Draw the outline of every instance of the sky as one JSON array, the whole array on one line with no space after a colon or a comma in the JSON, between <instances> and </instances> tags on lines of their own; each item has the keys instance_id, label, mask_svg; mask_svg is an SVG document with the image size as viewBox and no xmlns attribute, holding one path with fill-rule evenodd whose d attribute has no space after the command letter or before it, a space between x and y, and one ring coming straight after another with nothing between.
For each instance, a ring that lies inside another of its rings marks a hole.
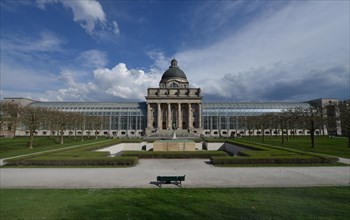
<instances>
[{"instance_id":1,"label":"sky","mask_svg":"<svg viewBox=\"0 0 350 220\"><path fill-rule=\"evenodd\" d=\"M170 0L159 1L65 0L0 0L1 13L0 54L1 87L0 92L1 98L12 97L20 97L43 101L145 101L148 87L158 87L162 74L169 68L171 59L176 58L179 66L185 73L192 87L201 87L203 100L208 102L223 101L304 101L321 98L350 99L350 63L349 27L350 1L346 0L288 1L268 0L224 1L214 1L194 0L190 1Z\"/></svg>"}]
</instances>

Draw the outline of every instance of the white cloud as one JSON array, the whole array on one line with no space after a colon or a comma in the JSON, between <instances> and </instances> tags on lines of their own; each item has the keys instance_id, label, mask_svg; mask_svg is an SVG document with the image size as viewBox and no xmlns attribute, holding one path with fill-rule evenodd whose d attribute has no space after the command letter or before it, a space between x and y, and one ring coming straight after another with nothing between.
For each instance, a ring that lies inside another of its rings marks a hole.
<instances>
[{"instance_id":1,"label":"white cloud","mask_svg":"<svg viewBox=\"0 0 350 220\"><path fill-rule=\"evenodd\" d=\"M118 24L117 21L113 21L112 24L113 22L114 33L117 35L121 34L120 33L120 29Z\"/></svg>"},{"instance_id":2,"label":"white cloud","mask_svg":"<svg viewBox=\"0 0 350 220\"><path fill-rule=\"evenodd\" d=\"M154 51L150 51L146 53L153 61L154 63L150 68L150 72L154 73L158 73L163 72L167 69L170 63L170 60L171 58L165 56L163 52L155 50Z\"/></svg>"},{"instance_id":3,"label":"white cloud","mask_svg":"<svg viewBox=\"0 0 350 220\"><path fill-rule=\"evenodd\" d=\"M61 84L53 81L50 85L57 85L49 90L40 88L47 91L43 96L35 92L26 95L36 99L46 100L85 101L103 101L134 100L143 101L148 87L157 87L162 73L168 68L170 60L174 57L179 61L179 65L185 72L192 86L197 86L202 89L204 97L214 100L252 101L257 100L291 100L302 101L322 97L345 98L348 94L349 80L349 2L305 1L307 2L292 2L274 11L268 10L253 19L246 25L234 30L224 38L209 45L204 45L200 48L181 50L172 57L167 57L162 51L151 51L146 54L155 62L147 70L129 69L121 62L111 69L105 67L108 62L105 52L97 50L90 50L82 52L75 61L79 61L83 66L96 69L88 75L84 72L80 72L62 67L60 75ZM30 55L43 52L60 51L64 40L49 32L42 32L38 38L13 38L6 36L1 38L1 48L8 53L17 52L18 57L26 53ZM40 84L49 86L48 76L43 78L32 71L26 73L7 65L4 81L11 84L16 84L16 78L24 79L18 84L18 88L23 87L23 91L28 91ZM106 19L97 19L99 13L94 14L93 26L82 20L85 14L81 13L76 21L86 24L86 30L92 30L92 35L105 36L106 32L100 31L96 34L96 29L104 28L109 32L119 35L119 26L117 22L113 22L108 27ZM53 0L42 3L43 8L50 2L65 2L60 0ZM12 73L16 76L9 78ZM206 17L211 15L203 13ZM8 92L5 88L4 93Z\"/></svg>"},{"instance_id":4,"label":"white cloud","mask_svg":"<svg viewBox=\"0 0 350 220\"><path fill-rule=\"evenodd\" d=\"M88 50L83 52L82 52L77 59L83 65L81 66L89 67L98 68L106 66L106 65L108 62L107 56L106 53L98 50Z\"/></svg>"},{"instance_id":5,"label":"white cloud","mask_svg":"<svg viewBox=\"0 0 350 220\"><path fill-rule=\"evenodd\" d=\"M37 6L42 9L46 9L46 5L56 3L60 3L66 8L72 10L73 16L73 20L81 25L82 28L89 34L94 37L97 37L101 39L105 39L108 32L113 33L118 36L120 33L119 27L117 21L109 22L101 4L95 0L53 0L37 0Z\"/></svg>"},{"instance_id":6,"label":"white cloud","mask_svg":"<svg viewBox=\"0 0 350 220\"><path fill-rule=\"evenodd\" d=\"M160 75L154 74L147 74L141 70L127 69L126 64L120 63L112 69L98 69L94 71L94 76L96 84L101 88L108 94L118 97L126 99L130 99L143 100L146 93L148 87L153 87L157 86L159 81Z\"/></svg>"},{"instance_id":7,"label":"white cloud","mask_svg":"<svg viewBox=\"0 0 350 220\"><path fill-rule=\"evenodd\" d=\"M37 38L32 38L27 36L15 34L6 34L2 36L1 43L1 50L5 50L11 53L12 52L30 53L35 52L49 52L60 51L62 50L61 46L66 42L62 38L53 33L49 31L42 31Z\"/></svg>"},{"instance_id":8,"label":"white cloud","mask_svg":"<svg viewBox=\"0 0 350 220\"><path fill-rule=\"evenodd\" d=\"M93 80L86 83L80 83L75 80L73 76L77 75L73 70L65 70L61 72L61 79L65 82L66 86L64 88L56 90L48 90L45 95L40 97L42 99L74 101L78 100L82 101L86 101L109 100L107 101L125 100L144 101L144 97L147 93L147 88L152 87L157 87L161 74L156 74L146 73L142 70L128 69L124 63L119 63L113 69L104 68L100 68L93 71Z\"/></svg>"},{"instance_id":9,"label":"white cloud","mask_svg":"<svg viewBox=\"0 0 350 220\"><path fill-rule=\"evenodd\" d=\"M201 85L203 93L209 96L218 96L223 99L238 100L256 100L269 99L288 100L301 98L301 94L297 96L278 96L266 91L283 80L295 83L300 82L299 86L306 86L305 82L312 83L310 73L319 80L328 80L321 84L318 80L319 87L312 87L316 90L308 93L309 98L315 98L333 95L336 93L324 88L334 84L332 79L337 76L327 75L329 69L336 68L343 71L337 73L341 80L338 83L338 96L342 96L340 88L345 88L349 85L346 77L349 73L349 2L306 1L308 2L292 2L281 9L272 13L268 11L260 16L243 28L236 30L224 39L209 46L196 49L188 49L181 51L176 54L179 64L186 73L189 80L195 85ZM302 89L296 86L293 90ZM295 91L289 91L294 94L299 94Z\"/></svg>"},{"instance_id":10,"label":"white cloud","mask_svg":"<svg viewBox=\"0 0 350 220\"><path fill-rule=\"evenodd\" d=\"M50 86L56 85L55 87L61 86L57 77L52 73L44 71L45 70L32 69L28 66L18 66L10 65L4 62L0 62L1 79L0 86L3 91L3 96L13 96L18 94L23 93L21 96L25 95L29 91L36 93L41 92L44 88L44 90L50 88Z\"/></svg>"}]
</instances>

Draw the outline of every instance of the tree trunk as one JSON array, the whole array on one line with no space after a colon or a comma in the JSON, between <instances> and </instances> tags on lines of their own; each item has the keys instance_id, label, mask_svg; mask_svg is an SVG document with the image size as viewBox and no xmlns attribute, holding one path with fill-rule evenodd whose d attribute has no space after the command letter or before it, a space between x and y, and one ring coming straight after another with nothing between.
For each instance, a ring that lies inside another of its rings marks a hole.
<instances>
[{"instance_id":1,"label":"tree trunk","mask_svg":"<svg viewBox=\"0 0 350 220\"><path fill-rule=\"evenodd\" d=\"M33 132L34 131L30 130L30 138L29 145L29 149L32 149L33 147Z\"/></svg>"},{"instance_id":2,"label":"tree trunk","mask_svg":"<svg viewBox=\"0 0 350 220\"><path fill-rule=\"evenodd\" d=\"M315 146L315 134L314 136L315 130L314 123L312 120L311 125L310 133L311 141L311 147L314 148Z\"/></svg>"},{"instance_id":3,"label":"tree trunk","mask_svg":"<svg viewBox=\"0 0 350 220\"><path fill-rule=\"evenodd\" d=\"M13 136L10 138L12 139L16 137L16 131L17 127L18 126L14 125L13 132Z\"/></svg>"},{"instance_id":4,"label":"tree trunk","mask_svg":"<svg viewBox=\"0 0 350 220\"><path fill-rule=\"evenodd\" d=\"M265 129L262 129L263 142L264 140L265 142Z\"/></svg>"},{"instance_id":5,"label":"tree trunk","mask_svg":"<svg viewBox=\"0 0 350 220\"><path fill-rule=\"evenodd\" d=\"M61 138L60 143L61 145L64 144L64 136L63 138L64 131L63 130L59 131L61 132Z\"/></svg>"},{"instance_id":6,"label":"tree trunk","mask_svg":"<svg viewBox=\"0 0 350 220\"><path fill-rule=\"evenodd\" d=\"M59 130L55 131L57 132L56 139L57 137L57 143L59 143L60 135L60 131Z\"/></svg>"},{"instance_id":7,"label":"tree trunk","mask_svg":"<svg viewBox=\"0 0 350 220\"><path fill-rule=\"evenodd\" d=\"M282 129L282 146L285 142L284 137L284 129Z\"/></svg>"},{"instance_id":8,"label":"tree trunk","mask_svg":"<svg viewBox=\"0 0 350 220\"><path fill-rule=\"evenodd\" d=\"M315 142L314 131L315 130L311 131L311 136L310 134L311 138L311 147L314 148L315 146Z\"/></svg>"}]
</instances>

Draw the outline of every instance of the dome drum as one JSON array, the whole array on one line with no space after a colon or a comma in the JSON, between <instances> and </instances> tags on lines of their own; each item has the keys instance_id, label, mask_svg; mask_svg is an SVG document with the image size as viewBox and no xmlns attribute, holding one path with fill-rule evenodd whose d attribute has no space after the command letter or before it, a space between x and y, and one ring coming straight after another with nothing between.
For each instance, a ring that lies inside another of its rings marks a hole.
<instances>
[{"instance_id":1,"label":"dome drum","mask_svg":"<svg viewBox=\"0 0 350 220\"><path fill-rule=\"evenodd\" d=\"M161 79L160 83L160 87L180 87L184 88L188 87L188 82L187 78L185 74L177 65L177 60L175 59L174 58L171 62L171 66L169 66L169 69L164 72Z\"/></svg>"}]
</instances>

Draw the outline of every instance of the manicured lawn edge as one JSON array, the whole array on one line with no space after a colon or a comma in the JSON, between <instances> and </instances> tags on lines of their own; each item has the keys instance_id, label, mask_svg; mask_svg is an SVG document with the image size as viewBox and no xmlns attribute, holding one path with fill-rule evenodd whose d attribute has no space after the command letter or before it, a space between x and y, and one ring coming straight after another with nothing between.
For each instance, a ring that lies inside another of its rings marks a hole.
<instances>
[{"instance_id":1,"label":"manicured lawn edge","mask_svg":"<svg viewBox=\"0 0 350 220\"><path fill-rule=\"evenodd\" d=\"M32 156L28 156L12 159L6 160L7 166L135 166L138 162L138 157L107 157L109 152L91 152L94 150L101 148L106 147L120 143L120 140L116 139L109 140L111 141L100 143L93 143L82 146L78 146L73 149L61 149L54 152L44 152L39 155Z\"/></svg>"},{"instance_id":2,"label":"manicured lawn edge","mask_svg":"<svg viewBox=\"0 0 350 220\"><path fill-rule=\"evenodd\" d=\"M317 153L312 152L308 152L300 150L292 149L284 147L277 146L266 144L258 143L254 143L253 146L260 146L275 149L291 152L296 153L303 155L313 156L314 157L329 158L333 158L338 159L338 157L334 156L325 155ZM235 144L244 144L241 146L247 146L245 145L251 146L251 144L253 143L242 140L232 140L228 142L231 142Z\"/></svg>"},{"instance_id":3,"label":"manicured lawn edge","mask_svg":"<svg viewBox=\"0 0 350 220\"><path fill-rule=\"evenodd\" d=\"M241 156L235 157L227 157L213 156L210 160L213 165L241 164L303 164L322 164L326 163L329 164L337 162L339 159L335 157L327 156L295 150L287 149L279 147L272 147L264 145L252 143L248 143L243 141L229 140L226 142L244 147L259 149L264 150L267 152L261 151L263 153L256 153L256 151L246 151L245 153L241 153ZM280 151L290 152L295 154L281 154ZM274 155L268 150L278 150L276 154Z\"/></svg>"},{"instance_id":4,"label":"manicured lawn edge","mask_svg":"<svg viewBox=\"0 0 350 220\"><path fill-rule=\"evenodd\" d=\"M223 164L307 164L328 163L333 163L337 162L337 158L316 158L318 157L310 158L252 158L232 157L212 157L210 162L214 165Z\"/></svg>"},{"instance_id":5,"label":"manicured lawn edge","mask_svg":"<svg viewBox=\"0 0 350 220\"><path fill-rule=\"evenodd\" d=\"M47 159L49 160L35 159L16 160L12 160L7 164L10 166L135 166L138 162L138 157L110 157L112 158L96 159L79 159L73 160L69 159L53 160Z\"/></svg>"}]
</instances>

